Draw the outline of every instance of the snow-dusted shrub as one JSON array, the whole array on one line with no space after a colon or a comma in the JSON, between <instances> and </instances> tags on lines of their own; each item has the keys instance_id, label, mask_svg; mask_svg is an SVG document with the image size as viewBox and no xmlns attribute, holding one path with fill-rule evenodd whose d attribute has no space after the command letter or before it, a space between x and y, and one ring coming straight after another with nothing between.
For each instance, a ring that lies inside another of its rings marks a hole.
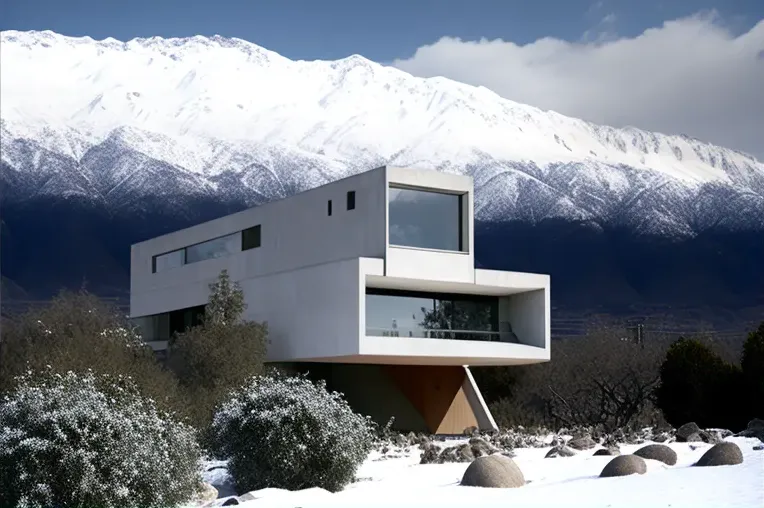
<instances>
[{"instance_id":1,"label":"snow-dusted shrub","mask_svg":"<svg viewBox=\"0 0 764 508\"><path fill-rule=\"evenodd\" d=\"M241 287L223 270L216 281L209 285L210 295L201 325L190 328L174 336L170 341L168 365L177 376L189 399L188 411L191 423L197 428L206 432L216 407L230 391L240 386L252 376L261 374L266 353L267 328L265 324L241 319L247 307Z\"/></svg>"},{"instance_id":2,"label":"snow-dusted shrub","mask_svg":"<svg viewBox=\"0 0 764 508\"><path fill-rule=\"evenodd\" d=\"M98 376L90 372L82 374L45 372L41 374L30 372L20 378L14 391L3 398L0 405L0 506L7 507L169 507L188 501L197 493L201 483L199 467L200 451L192 429L158 410L152 400L141 396L129 378Z\"/></svg>"},{"instance_id":3,"label":"snow-dusted shrub","mask_svg":"<svg viewBox=\"0 0 764 508\"><path fill-rule=\"evenodd\" d=\"M161 408L180 410L185 408L184 400L178 388L176 378L158 363L152 350L143 344L137 330L129 324L123 312L108 302L82 289L76 292L63 291L44 306L31 309L4 322L0 344L0 393L14 389L17 377L29 370L44 370L49 368L60 373L93 371L98 374L132 377L138 385L142 393L153 398Z\"/></svg>"},{"instance_id":4,"label":"snow-dusted shrub","mask_svg":"<svg viewBox=\"0 0 764 508\"><path fill-rule=\"evenodd\" d=\"M240 492L270 487L294 490L319 486L333 492L338 491L353 480L357 469L367 456L372 446L373 434L369 419L354 413L340 393L328 391L323 382L313 383L304 376L291 377L279 376L271 377L257 376L231 395L215 414L212 425L212 435L219 454L229 459L229 469Z\"/></svg>"}]
</instances>

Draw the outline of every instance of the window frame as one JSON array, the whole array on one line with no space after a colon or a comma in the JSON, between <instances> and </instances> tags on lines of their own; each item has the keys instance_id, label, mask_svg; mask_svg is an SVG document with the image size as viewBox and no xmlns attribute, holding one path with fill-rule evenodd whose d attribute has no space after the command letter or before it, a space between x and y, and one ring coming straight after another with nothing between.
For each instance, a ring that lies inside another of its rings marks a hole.
<instances>
[{"instance_id":1,"label":"window frame","mask_svg":"<svg viewBox=\"0 0 764 508\"><path fill-rule=\"evenodd\" d=\"M388 183L387 202L387 213L388 221L387 228L389 236L390 224L390 190L403 190L416 191L426 193L448 195L457 197L458 221L457 227L458 243L458 250L406 245L393 243L387 243L391 247L396 248L455 253L465 254L469 254L469 247L468 242L465 242L465 215L469 213L465 208L465 198L468 198L469 191L462 191L443 189L439 189L394 183Z\"/></svg>"},{"instance_id":2,"label":"window frame","mask_svg":"<svg viewBox=\"0 0 764 508\"><path fill-rule=\"evenodd\" d=\"M356 206L356 194L355 190L350 190L352 191L347 191L346 196L346 208L348 211L355 210Z\"/></svg>"}]
</instances>

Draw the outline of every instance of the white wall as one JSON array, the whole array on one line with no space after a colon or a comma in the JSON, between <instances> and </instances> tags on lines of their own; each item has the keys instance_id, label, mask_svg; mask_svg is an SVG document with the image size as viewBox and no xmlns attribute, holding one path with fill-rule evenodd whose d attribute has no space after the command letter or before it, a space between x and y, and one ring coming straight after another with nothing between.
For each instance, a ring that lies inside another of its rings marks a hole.
<instances>
[{"instance_id":1,"label":"white wall","mask_svg":"<svg viewBox=\"0 0 764 508\"><path fill-rule=\"evenodd\" d=\"M386 275L392 277L399 277L454 282L474 283L474 270L472 257L465 253L456 253L410 248L402 248L390 246L387 251L386 266Z\"/></svg>"},{"instance_id":2,"label":"white wall","mask_svg":"<svg viewBox=\"0 0 764 508\"><path fill-rule=\"evenodd\" d=\"M242 280L328 262L361 257L384 258L386 233L386 199L385 168L380 168L319 187L286 199L270 203L133 245L131 253L131 316L138 316L159 313L205 303L207 296L207 286L225 267L234 280ZM152 256L239 231L261 223L261 247L220 258L193 263L158 273L151 273ZM346 191L356 192L356 209L350 211L346 210ZM333 216L327 216L327 202L331 198L333 202Z\"/></svg>"},{"instance_id":3,"label":"white wall","mask_svg":"<svg viewBox=\"0 0 764 508\"><path fill-rule=\"evenodd\" d=\"M499 307L499 317L500 321L508 320L511 324L512 330L516 335L520 343L540 347L546 347L549 339L549 325L548 298L547 291L540 289L516 294L506 297L500 298Z\"/></svg>"},{"instance_id":4,"label":"white wall","mask_svg":"<svg viewBox=\"0 0 764 508\"><path fill-rule=\"evenodd\" d=\"M359 305L361 301L359 278L359 259L354 259L308 267L292 271L245 280L241 282L248 307L244 318L256 321L267 321L269 334L268 361L294 361L352 355L358 354L359 315Z\"/></svg>"}]
</instances>

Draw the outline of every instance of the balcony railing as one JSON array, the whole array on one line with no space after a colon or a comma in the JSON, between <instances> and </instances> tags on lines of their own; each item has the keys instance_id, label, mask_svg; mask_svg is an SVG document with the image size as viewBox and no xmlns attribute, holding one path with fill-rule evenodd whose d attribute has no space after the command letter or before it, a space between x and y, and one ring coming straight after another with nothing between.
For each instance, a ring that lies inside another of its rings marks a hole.
<instances>
[{"instance_id":1,"label":"balcony railing","mask_svg":"<svg viewBox=\"0 0 764 508\"><path fill-rule=\"evenodd\" d=\"M409 328L384 328L366 327L366 336L391 337L418 338L453 340L467 340L497 342L520 343L512 332L505 332L478 330L455 330L433 329Z\"/></svg>"}]
</instances>

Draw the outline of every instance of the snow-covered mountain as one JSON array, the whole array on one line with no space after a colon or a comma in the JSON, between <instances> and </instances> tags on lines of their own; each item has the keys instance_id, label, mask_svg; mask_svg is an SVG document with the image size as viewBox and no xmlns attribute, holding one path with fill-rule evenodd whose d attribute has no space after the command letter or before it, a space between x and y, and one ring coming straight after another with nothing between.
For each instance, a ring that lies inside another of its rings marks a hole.
<instances>
[{"instance_id":1,"label":"snow-covered mountain","mask_svg":"<svg viewBox=\"0 0 764 508\"><path fill-rule=\"evenodd\" d=\"M148 198L177 206L192 198L231 200L253 205L384 164L432 168L475 176L477 217L490 222L514 220L537 223L545 219L584 221L595 227L626 227L637 232L688 238L709 228L764 229L764 164L751 156L680 135L664 135L631 128L604 127L504 99L486 88L469 86L443 78L420 79L355 55L338 61L293 61L241 39L210 37L135 39L127 42L67 37L51 32L4 31L0 43L0 99L2 118L2 183L9 198L20 200L43 196L79 196L128 212L140 209Z\"/></svg>"}]
</instances>

